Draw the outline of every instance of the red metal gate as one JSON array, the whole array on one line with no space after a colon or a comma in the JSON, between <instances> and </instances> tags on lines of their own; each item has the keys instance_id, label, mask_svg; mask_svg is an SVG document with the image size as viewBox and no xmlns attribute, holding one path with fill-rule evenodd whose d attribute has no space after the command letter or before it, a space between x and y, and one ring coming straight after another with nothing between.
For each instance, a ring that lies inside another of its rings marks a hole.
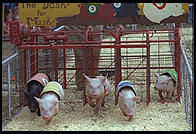
<instances>
[{"instance_id":1,"label":"red metal gate","mask_svg":"<svg viewBox=\"0 0 196 134\"><path fill-rule=\"evenodd\" d=\"M84 73L89 70L85 70L86 64L91 67L90 76L95 76L95 69L102 73L108 73L111 75L110 79L115 88L120 80L131 80L134 85L144 85L146 94L146 101L148 105L150 101L150 87L153 82L151 81L154 72L160 72L161 69L175 68L178 74L177 97L177 101L180 102L180 41L179 26L177 23L175 29L155 29L151 30L149 29L132 31L132 30L123 30L119 27L112 30L93 30L89 27L87 30L81 31L64 31L66 30L48 32L40 31L33 32L29 27L18 22L13 22L11 25L11 42L17 45L19 56L19 70L20 74L19 79L21 88L25 85L28 79L38 72L45 72L49 73L52 79L60 82L66 90L68 84L73 86L76 84L73 78L75 77L76 70L83 70ZM90 59L85 59L85 50L100 48L101 50L101 54L99 58L99 64L98 68L95 68L93 62L96 59L92 50ZM83 54L81 58L83 62L81 68L76 68L74 65L76 58L73 53L73 49L80 49ZM73 41L69 40L69 37L77 34L81 34L85 35L84 41ZM172 42L175 48L175 53L166 51L160 48L168 47ZM103 39L98 41L94 40L94 36L96 36L99 35L103 37ZM174 39L168 38L168 34L174 34ZM176 59L172 62L173 57Z\"/></svg>"}]
</instances>

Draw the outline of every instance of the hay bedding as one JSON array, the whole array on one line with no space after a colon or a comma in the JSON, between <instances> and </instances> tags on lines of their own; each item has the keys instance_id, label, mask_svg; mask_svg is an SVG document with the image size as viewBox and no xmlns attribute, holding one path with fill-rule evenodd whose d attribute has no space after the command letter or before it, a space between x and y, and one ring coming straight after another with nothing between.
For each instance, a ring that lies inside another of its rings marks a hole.
<instances>
[{"instance_id":1,"label":"hay bedding","mask_svg":"<svg viewBox=\"0 0 196 134\"><path fill-rule=\"evenodd\" d=\"M33 131L48 131L53 130L53 131L57 130L62 131L60 130L69 131L83 131L92 130L99 131L97 130L114 131L133 131L139 130L143 131L158 130L180 131L180 130L184 131L189 130L185 119L184 108L184 104L178 103L167 103L163 104L155 102L151 102L147 107L145 102L139 102L137 105L136 110L133 121L128 121L127 117L124 117L120 110L118 104L116 107L114 104L114 91L106 98L106 102L105 107L102 107L99 111L99 115L96 117L92 108L87 104L84 107L82 104L82 92L75 89L69 89L65 90L65 96L64 100L67 101L77 102L75 103L65 104L61 104L58 114L55 116L53 118L49 125L46 125L44 120L37 116L36 113L30 113L28 107L24 107L20 114L16 116L13 120L2 129L4 131L13 131L11 130L18 131L24 130Z\"/></svg>"},{"instance_id":2,"label":"hay bedding","mask_svg":"<svg viewBox=\"0 0 196 134\"><path fill-rule=\"evenodd\" d=\"M61 105L58 114L55 116L53 118L49 125L46 125L44 120L37 116L36 113L32 114L27 107L23 108L20 114L16 116L13 120L2 129L4 131L12 131L10 130L19 131L23 130L38 131L48 131L52 130L77 131L93 130L120 131L135 131L139 130L144 131L149 131L153 130L158 131L166 130L171 131L189 131L189 127L186 122L184 110L184 104L176 102L174 103L166 103L162 104L157 102L151 102L147 107L145 102L146 98L145 91L145 86L135 86L138 90L138 95L142 98L139 100L143 101L137 104L134 118L131 122L125 117L123 115L120 110L118 105L114 107L114 87L111 94L106 98L106 102L105 107L102 107L99 111L99 116L94 116L93 108L91 108L87 103L84 107L82 104L82 92L75 89L76 88L71 87L65 91L65 101L71 101L76 103ZM158 94L153 88L153 84L151 84L151 100L159 99ZM152 52L154 48L151 48L151 52Z\"/></svg>"}]
</instances>

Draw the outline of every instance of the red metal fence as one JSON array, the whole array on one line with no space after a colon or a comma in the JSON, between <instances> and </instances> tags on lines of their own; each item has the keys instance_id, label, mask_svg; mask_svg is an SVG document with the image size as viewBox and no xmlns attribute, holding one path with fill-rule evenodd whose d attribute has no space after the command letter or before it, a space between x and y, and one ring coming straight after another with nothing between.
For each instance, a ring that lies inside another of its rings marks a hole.
<instances>
[{"instance_id":1,"label":"red metal fence","mask_svg":"<svg viewBox=\"0 0 196 134\"><path fill-rule=\"evenodd\" d=\"M90 27L86 30L70 30L66 31L64 30L48 32L40 31L33 32L27 25L24 25L19 22L14 22L10 25L11 29L11 33L10 41L18 46L19 57L18 61L19 69L19 74L20 90L25 85L28 79L38 72L45 72L49 73L52 79L60 82L66 90L69 84L74 87L75 83L74 79L76 70L83 70L83 72L90 71L90 76L94 76L96 69L101 73L108 73L112 76L109 78L115 89L119 81L124 80L130 80L135 85L145 87L141 90L146 94L145 100L148 105L151 100L151 92L150 88L154 81L152 80L154 77L153 73L158 72L158 73L162 70L170 68L175 68L178 74L177 97L177 101L180 101L180 41L179 26L177 23L175 29L157 29L131 30L123 30L119 28L111 30L94 30ZM82 64L81 68L76 68L74 64L77 57L74 56L73 49L80 49L83 54L80 58L82 59ZM101 51L99 59L99 66L95 69L93 62L95 58L93 51L89 51L100 47ZM84 35L84 40L82 41L77 40L73 41L69 40L69 36L79 35L78 34ZM87 51L92 53L88 59L84 58ZM102 36L102 40L97 41L93 39L96 36ZM173 53L170 49L171 42L174 46L175 50ZM175 38L168 38L168 34L173 34ZM85 70L85 66L91 66L91 70Z\"/></svg>"}]
</instances>

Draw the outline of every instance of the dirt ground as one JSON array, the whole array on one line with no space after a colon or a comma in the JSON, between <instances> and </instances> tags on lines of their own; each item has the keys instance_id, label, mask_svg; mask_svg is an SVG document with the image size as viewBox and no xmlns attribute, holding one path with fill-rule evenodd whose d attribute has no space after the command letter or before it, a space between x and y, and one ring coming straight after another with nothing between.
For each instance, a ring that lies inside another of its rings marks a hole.
<instances>
[{"instance_id":1,"label":"dirt ground","mask_svg":"<svg viewBox=\"0 0 196 134\"><path fill-rule=\"evenodd\" d=\"M71 130L80 131L92 130L99 131L97 130L116 131L135 131L139 130L144 131L161 131L165 130L172 131L189 131L189 127L186 122L184 110L184 104L175 102L176 103L166 103L162 104L157 102L151 102L147 107L144 101L138 103L136 109L133 121L127 121L127 118L123 116L120 110L118 105L114 107L114 87L112 93L108 97L105 106L101 108L97 117L93 116L93 109L87 103L84 107L82 104L82 92L70 87L69 89L65 90L65 96L64 100L67 101L77 102L72 104L61 104L58 114L54 117L49 125L46 125L44 121L39 117L35 114L30 113L28 107L24 107L21 112L10 122L1 130L6 131L21 131L25 130L32 131L47 131L56 130L73 131ZM3 43L2 48L2 60L14 53L14 46L7 43ZM157 92L155 93L152 84L151 87L151 94L156 95L152 97L158 98ZM2 116L6 115L7 109L2 108ZM145 87L141 87L137 87L139 95L141 94L141 90ZM4 102L7 102L5 95L4 96L5 100L1 100ZM7 103L2 103L2 105L7 105ZM1 122L3 124L5 120Z\"/></svg>"},{"instance_id":2,"label":"dirt ground","mask_svg":"<svg viewBox=\"0 0 196 134\"><path fill-rule=\"evenodd\" d=\"M184 111L184 104L175 102L176 103L167 103L163 104L156 102L151 102L147 107L145 102L140 102L137 104L134 119L130 121L122 114L118 105L116 107L114 104L114 97L113 90L106 100L105 107L100 108L98 117L94 116L94 112L92 107L90 107L87 103L84 107L81 102L82 102L82 92L75 89L69 89L65 90L65 101L70 101L76 103L68 104L61 104L57 115L53 117L53 118L49 125L46 125L44 120L39 117L35 114L31 114L27 106L22 110L20 114L15 117L11 122L2 129L2 131L50 131L54 131L58 130L62 131L102 131L100 130L107 131L164 131L162 130L171 131L189 131L188 124L186 123ZM66 95L69 94L69 96Z\"/></svg>"}]
</instances>

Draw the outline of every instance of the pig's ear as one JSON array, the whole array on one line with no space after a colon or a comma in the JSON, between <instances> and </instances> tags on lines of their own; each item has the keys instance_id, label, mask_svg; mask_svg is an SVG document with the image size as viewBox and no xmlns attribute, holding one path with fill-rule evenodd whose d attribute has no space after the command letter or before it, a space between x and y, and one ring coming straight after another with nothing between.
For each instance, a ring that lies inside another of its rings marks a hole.
<instances>
[{"instance_id":1,"label":"pig's ear","mask_svg":"<svg viewBox=\"0 0 196 134\"><path fill-rule=\"evenodd\" d=\"M41 101L42 100L34 96L35 99L39 104Z\"/></svg>"},{"instance_id":2,"label":"pig's ear","mask_svg":"<svg viewBox=\"0 0 196 134\"><path fill-rule=\"evenodd\" d=\"M169 77L168 77L166 81L167 84L169 81L170 80L173 78Z\"/></svg>"},{"instance_id":3,"label":"pig's ear","mask_svg":"<svg viewBox=\"0 0 196 134\"><path fill-rule=\"evenodd\" d=\"M107 78L107 76L105 76L101 81L102 84L104 84Z\"/></svg>"},{"instance_id":4,"label":"pig's ear","mask_svg":"<svg viewBox=\"0 0 196 134\"><path fill-rule=\"evenodd\" d=\"M63 101L57 101L59 100L55 101L53 103L55 106L57 103L61 103Z\"/></svg>"},{"instance_id":5,"label":"pig's ear","mask_svg":"<svg viewBox=\"0 0 196 134\"><path fill-rule=\"evenodd\" d=\"M137 97L133 97L133 99L135 102L139 102L140 98L139 96L135 96Z\"/></svg>"},{"instance_id":6,"label":"pig's ear","mask_svg":"<svg viewBox=\"0 0 196 134\"><path fill-rule=\"evenodd\" d=\"M155 78L158 78L159 75L156 73L153 74L157 77Z\"/></svg>"},{"instance_id":7,"label":"pig's ear","mask_svg":"<svg viewBox=\"0 0 196 134\"><path fill-rule=\"evenodd\" d=\"M104 94L108 94L108 90L107 92L106 88L104 88Z\"/></svg>"},{"instance_id":8,"label":"pig's ear","mask_svg":"<svg viewBox=\"0 0 196 134\"><path fill-rule=\"evenodd\" d=\"M124 96L123 95L119 93L119 97L124 101Z\"/></svg>"},{"instance_id":9,"label":"pig's ear","mask_svg":"<svg viewBox=\"0 0 196 134\"><path fill-rule=\"evenodd\" d=\"M172 79L172 77L168 77L167 80L168 81Z\"/></svg>"},{"instance_id":10,"label":"pig's ear","mask_svg":"<svg viewBox=\"0 0 196 134\"><path fill-rule=\"evenodd\" d=\"M82 73L88 83L89 82L92 80L90 78L83 73Z\"/></svg>"},{"instance_id":11,"label":"pig's ear","mask_svg":"<svg viewBox=\"0 0 196 134\"><path fill-rule=\"evenodd\" d=\"M52 107L55 107L57 103L60 103L64 101L60 101L56 100L58 101L54 101Z\"/></svg>"}]
</instances>

